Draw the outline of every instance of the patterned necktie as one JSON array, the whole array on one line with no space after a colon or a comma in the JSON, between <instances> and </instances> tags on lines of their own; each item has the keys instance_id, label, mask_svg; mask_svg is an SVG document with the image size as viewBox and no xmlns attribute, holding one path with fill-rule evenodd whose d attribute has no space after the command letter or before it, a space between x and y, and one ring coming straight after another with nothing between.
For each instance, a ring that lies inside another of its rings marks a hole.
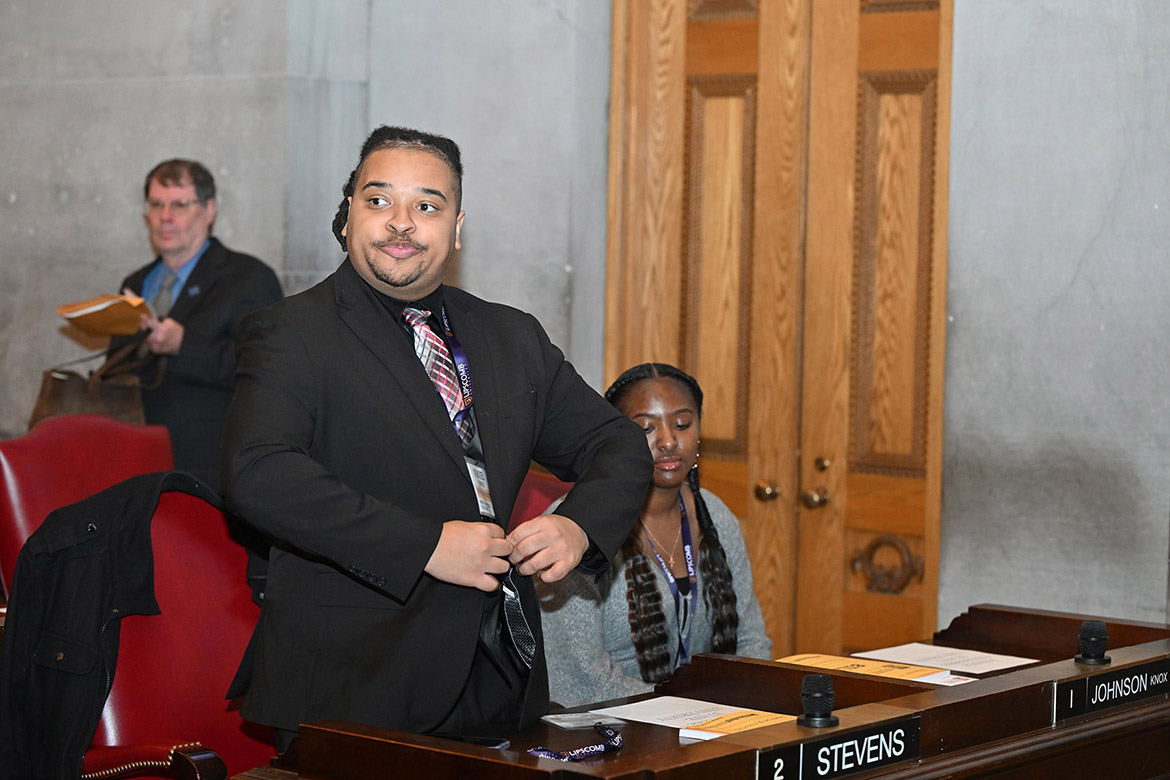
<instances>
[{"instance_id":1,"label":"patterned necktie","mask_svg":"<svg viewBox=\"0 0 1170 780\"><path fill-rule=\"evenodd\" d=\"M501 582L501 589L503 593L503 609L506 625L514 646L525 666L531 669L536 647L535 637L524 614L521 602L514 579L518 574L513 566Z\"/></svg>"},{"instance_id":2,"label":"patterned necktie","mask_svg":"<svg viewBox=\"0 0 1170 780\"><path fill-rule=\"evenodd\" d=\"M151 304L155 318L160 320L164 319L172 307L174 288L178 278L176 274L168 268L164 273L159 290Z\"/></svg>"},{"instance_id":3,"label":"patterned necktie","mask_svg":"<svg viewBox=\"0 0 1170 780\"><path fill-rule=\"evenodd\" d=\"M403 318L413 327L415 351L447 408L457 433L466 448L470 445L473 435L472 424L469 417L455 421L455 416L462 408L463 396L454 365L447 346L428 324L429 311L408 307L403 311ZM535 640L534 635L524 615L517 588L513 581L514 569L511 569L501 583L504 619L510 637L524 665L531 668L535 651Z\"/></svg>"},{"instance_id":4,"label":"patterned necktie","mask_svg":"<svg viewBox=\"0 0 1170 780\"><path fill-rule=\"evenodd\" d=\"M472 423L468 415L456 421L456 415L463 409L463 396L454 364L447 346L428 324L429 311L408 307L403 312L404 319L413 327L415 352L443 401L457 433L465 448L470 445L473 437Z\"/></svg>"}]
</instances>

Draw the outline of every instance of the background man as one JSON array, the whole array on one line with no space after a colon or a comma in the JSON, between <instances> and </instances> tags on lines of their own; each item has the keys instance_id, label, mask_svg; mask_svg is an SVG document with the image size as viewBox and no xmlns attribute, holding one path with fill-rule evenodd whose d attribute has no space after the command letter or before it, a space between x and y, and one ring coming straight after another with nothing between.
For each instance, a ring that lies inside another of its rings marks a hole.
<instances>
[{"instance_id":1,"label":"background man","mask_svg":"<svg viewBox=\"0 0 1170 780\"><path fill-rule=\"evenodd\" d=\"M220 441L235 382L234 343L242 316L282 298L278 279L272 269L254 257L229 250L211 235L217 208L214 178L202 164L177 158L160 163L147 176L144 183L145 219L155 259L123 280L122 289L147 299L155 316L142 318L146 355L155 357L138 370L144 386L143 403L147 423L165 425L170 432L176 468L193 471L217 485ZM112 338L111 353L131 337Z\"/></svg>"},{"instance_id":2,"label":"background man","mask_svg":"<svg viewBox=\"0 0 1170 780\"><path fill-rule=\"evenodd\" d=\"M278 746L288 745L300 723L337 717L413 732L504 733L531 722L548 708L547 679L532 574L552 582L579 565L586 571L603 570L628 533L643 499L652 467L641 431L585 384L531 315L441 284L446 269L460 242L462 169L458 147L448 139L401 128L381 127L366 140L333 228L348 257L330 277L315 287L247 318L240 334L238 385L224 436L224 484L229 503L238 514L278 540L271 554L266 595L255 641L255 668L242 714L277 728ZM504 526L532 459L575 486L555 515L541 515L505 536Z\"/></svg>"}]
</instances>

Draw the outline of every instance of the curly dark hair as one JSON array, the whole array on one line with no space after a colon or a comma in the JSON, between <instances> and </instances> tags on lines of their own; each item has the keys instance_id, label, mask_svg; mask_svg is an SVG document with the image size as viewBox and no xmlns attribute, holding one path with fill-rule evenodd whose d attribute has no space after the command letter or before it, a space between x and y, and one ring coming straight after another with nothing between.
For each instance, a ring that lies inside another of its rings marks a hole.
<instances>
[{"instance_id":1,"label":"curly dark hair","mask_svg":"<svg viewBox=\"0 0 1170 780\"><path fill-rule=\"evenodd\" d=\"M449 138L403 127L383 125L374 130L363 143L357 164L351 172L343 189L342 198L332 223L333 234L343 250L347 250L347 242L342 232L348 222L349 200L353 195L358 173L366 158L373 152L388 149L416 149L429 152L440 158L451 170L454 183L454 198L457 211L461 205L463 168L459 146Z\"/></svg>"},{"instance_id":2,"label":"curly dark hair","mask_svg":"<svg viewBox=\"0 0 1170 780\"><path fill-rule=\"evenodd\" d=\"M648 555L643 550L638 534L633 533L623 543L622 552L628 563L626 574L629 624L642 678L647 682L658 683L669 680L674 670L670 663L672 638L667 635L661 597L655 582L656 576ZM735 653L737 646L738 614L732 574L726 560L726 555L700 489L698 464L688 474L687 483L693 495L699 529L699 571L703 585L703 597L711 618L713 638L712 649L720 653ZM676 367L662 363L644 363L626 370L606 391L605 398L617 408L638 382L653 378L670 378L678 383L693 397L700 420L703 394L696 379Z\"/></svg>"}]
</instances>

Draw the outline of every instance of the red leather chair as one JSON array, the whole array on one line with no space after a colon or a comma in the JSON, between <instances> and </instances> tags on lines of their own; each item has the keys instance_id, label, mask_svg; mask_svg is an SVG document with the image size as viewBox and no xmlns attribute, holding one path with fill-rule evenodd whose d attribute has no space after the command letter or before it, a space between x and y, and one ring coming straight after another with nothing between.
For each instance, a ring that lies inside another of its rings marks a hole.
<instances>
[{"instance_id":1,"label":"red leather chair","mask_svg":"<svg viewBox=\"0 0 1170 780\"><path fill-rule=\"evenodd\" d=\"M521 523L543 514L553 501L565 495L574 483L564 482L545 472L529 471L519 491L508 526L509 532Z\"/></svg>"},{"instance_id":2,"label":"red leather chair","mask_svg":"<svg viewBox=\"0 0 1170 780\"><path fill-rule=\"evenodd\" d=\"M0 442L0 592L7 598L16 557L25 541L51 511L80 500L135 475L170 470L174 465L169 435L165 427L135 425L96 415L66 415L42 420L27 434Z\"/></svg>"},{"instance_id":3,"label":"red leather chair","mask_svg":"<svg viewBox=\"0 0 1170 780\"><path fill-rule=\"evenodd\" d=\"M82 778L154 777L175 780L217 780L268 764L276 752L272 729L247 723L239 715L240 700L225 699L260 612L245 576L248 555L222 511L220 497L189 474L172 471L134 477L62 510L33 533L16 562L13 595L0 653L0 778L11 772L51 776L80 767Z\"/></svg>"},{"instance_id":4,"label":"red leather chair","mask_svg":"<svg viewBox=\"0 0 1170 780\"><path fill-rule=\"evenodd\" d=\"M125 769L152 761L157 768L151 776L169 778L218 776L216 756L223 762L228 777L267 764L276 753L272 730L245 722L238 713L241 700L224 698L259 615L245 579L246 551L232 537L223 513L203 499L183 492L163 492L151 524L155 594L162 614L152 616L132 615L123 618L115 678L93 741L84 758L84 777L118 778L143 776L142 770Z\"/></svg>"}]
</instances>

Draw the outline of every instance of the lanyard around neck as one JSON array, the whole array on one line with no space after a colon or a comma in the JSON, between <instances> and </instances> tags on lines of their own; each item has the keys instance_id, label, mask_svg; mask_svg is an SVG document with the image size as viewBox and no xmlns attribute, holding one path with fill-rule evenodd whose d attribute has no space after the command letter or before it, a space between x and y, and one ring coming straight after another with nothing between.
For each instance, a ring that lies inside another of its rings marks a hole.
<instances>
[{"instance_id":1,"label":"lanyard around neck","mask_svg":"<svg viewBox=\"0 0 1170 780\"><path fill-rule=\"evenodd\" d=\"M464 349L451 328L444 303L441 308L441 320L456 370L460 382L463 399L462 407L453 418L453 422L462 421L468 417L473 401L472 381L469 363Z\"/></svg>"},{"instance_id":2,"label":"lanyard around neck","mask_svg":"<svg viewBox=\"0 0 1170 780\"><path fill-rule=\"evenodd\" d=\"M689 649L697 601L696 584L697 580L693 546L688 517L681 491L679 497L681 520L681 532L688 579L690 583L689 612L685 634L682 630L681 625L684 616L680 607L680 592L673 573L667 565L651 539L647 538L652 552L664 574L675 604L676 619L679 623L679 666L689 662Z\"/></svg>"}]
</instances>

